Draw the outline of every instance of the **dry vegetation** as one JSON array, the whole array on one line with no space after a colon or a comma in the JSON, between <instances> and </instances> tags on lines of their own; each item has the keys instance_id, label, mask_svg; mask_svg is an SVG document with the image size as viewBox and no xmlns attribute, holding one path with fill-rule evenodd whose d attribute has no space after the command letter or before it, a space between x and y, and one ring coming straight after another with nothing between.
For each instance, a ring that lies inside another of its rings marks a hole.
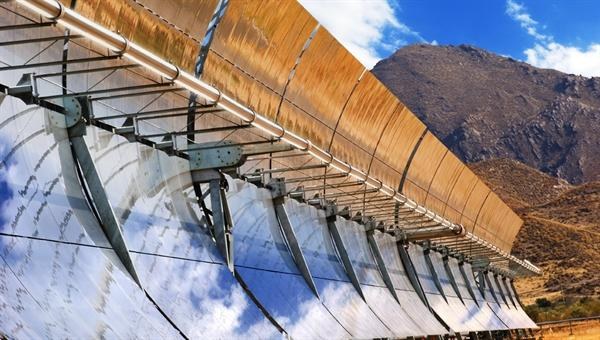
<instances>
[{"instance_id":1,"label":"dry vegetation","mask_svg":"<svg viewBox=\"0 0 600 340\"><path fill-rule=\"evenodd\" d=\"M515 282L525 304L531 304L538 298L544 297L550 300L557 300L563 294L568 297L600 296L600 182L592 182L573 187L564 181L547 175L513 160L497 159L473 164L472 169L508 204L523 218L524 224L514 244L513 252L516 256L528 259L544 270L544 276L521 279Z\"/></svg>"},{"instance_id":2,"label":"dry vegetation","mask_svg":"<svg viewBox=\"0 0 600 340\"><path fill-rule=\"evenodd\" d=\"M539 339L550 340L568 339L587 340L597 340L600 333L600 320L591 320L587 321L568 323L564 323L553 325L542 326L540 330L536 333Z\"/></svg>"}]
</instances>

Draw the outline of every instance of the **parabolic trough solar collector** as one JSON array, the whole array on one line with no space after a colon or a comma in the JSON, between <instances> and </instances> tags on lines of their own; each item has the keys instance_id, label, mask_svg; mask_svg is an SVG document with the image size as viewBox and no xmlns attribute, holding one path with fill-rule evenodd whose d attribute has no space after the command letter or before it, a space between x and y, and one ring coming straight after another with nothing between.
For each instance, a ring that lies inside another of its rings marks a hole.
<instances>
[{"instance_id":1,"label":"parabolic trough solar collector","mask_svg":"<svg viewBox=\"0 0 600 340\"><path fill-rule=\"evenodd\" d=\"M301 183L309 194L354 201L347 205L356 212L374 204L368 201L384 198L381 189L404 195L437 218L463 225L467 231L497 245L498 251L509 252L522 221L394 96L295 1L221 1L79 0L62 2L57 20L72 10L96 25L110 29L180 70L196 76L277 127L298 135L346 163L351 172L363 173L381 186L375 190L364 183L349 187L349 176L340 174L313 155L296 150L293 158L255 158L234 170L221 172L224 197L232 217L233 272L217 243L210 222L211 194L206 184L197 189L188 159L158 147L167 143L184 148L229 139L237 143L276 144L280 142L250 124L231 133L230 125L244 123L198 99L158 74L75 34L64 40L65 30L14 2L1 5L0 40L10 42L29 40L22 44L0 45L0 143L0 334L13 338L297 338L401 338L478 331L535 328L520 306L510 281L490 272L485 275L485 286L477 286L470 266L410 243L408 263L401 258L396 237L344 216L333 217L305 200L285 197L283 205L292 229L284 231L269 186L242 180L239 175L263 168L272 173L286 167L285 177L307 178ZM67 113L80 109L72 94L85 94L94 115L72 127ZM23 102L24 81L35 78L37 101ZM399 207L386 203L380 208L389 219ZM418 286L412 285L407 268L416 268ZM151 89L133 96L123 88ZM199 109L191 121L185 114L171 113ZM135 124L135 136L118 133ZM112 130L90 120L112 123ZM82 163L81 146L90 159ZM210 133L185 132L212 128ZM292 249L296 240L302 257ZM458 275L462 265L468 279Z\"/></svg>"}]
</instances>

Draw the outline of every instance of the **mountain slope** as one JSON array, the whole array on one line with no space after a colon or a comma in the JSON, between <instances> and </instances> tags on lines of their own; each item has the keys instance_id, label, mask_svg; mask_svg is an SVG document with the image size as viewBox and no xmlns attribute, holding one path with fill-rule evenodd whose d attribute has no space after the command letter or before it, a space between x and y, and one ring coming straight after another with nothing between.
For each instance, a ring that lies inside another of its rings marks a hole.
<instances>
[{"instance_id":1,"label":"mountain slope","mask_svg":"<svg viewBox=\"0 0 600 340\"><path fill-rule=\"evenodd\" d=\"M379 62L372 72L412 109L444 143L466 162L474 162L494 158L512 158L554 176L562 178L572 183L600 180L600 93L600 78L586 78L538 68L466 45L456 46L411 45L402 48L388 58Z\"/></svg>"},{"instance_id":2,"label":"mountain slope","mask_svg":"<svg viewBox=\"0 0 600 340\"><path fill-rule=\"evenodd\" d=\"M600 207L600 182L592 182L574 187L567 184L562 180L554 178L513 160L497 159L471 164L472 170L523 218L524 224L513 246L513 253L518 257L528 259L545 270L543 276L523 279L516 282L527 304L531 299L563 293L569 295L586 296L600 294Z\"/></svg>"}]
</instances>

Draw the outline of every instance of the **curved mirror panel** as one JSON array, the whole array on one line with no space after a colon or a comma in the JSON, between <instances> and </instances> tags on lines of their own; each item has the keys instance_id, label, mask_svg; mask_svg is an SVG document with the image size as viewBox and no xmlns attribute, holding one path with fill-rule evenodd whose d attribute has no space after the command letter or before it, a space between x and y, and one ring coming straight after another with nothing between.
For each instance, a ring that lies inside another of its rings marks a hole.
<instances>
[{"instance_id":1,"label":"curved mirror panel","mask_svg":"<svg viewBox=\"0 0 600 340\"><path fill-rule=\"evenodd\" d=\"M385 324L389 328L393 331L395 335L403 337L418 334L423 335L427 335L427 330L420 326L420 322L415 320L412 315L399 304L386 286L380 273L368 243L367 236L363 226L355 222L346 220L342 218L338 218L336 222L343 244L347 251L357 276L366 301L372 309Z\"/></svg>"},{"instance_id":2,"label":"curved mirror panel","mask_svg":"<svg viewBox=\"0 0 600 340\"><path fill-rule=\"evenodd\" d=\"M516 294L516 292L512 283L509 278L503 278L503 280L506 286L507 290L511 295L518 311L523 315L527 317L528 321L529 327L535 329L539 328L535 322L529 318L529 317L523 309L520 303Z\"/></svg>"},{"instance_id":3,"label":"curved mirror panel","mask_svg":"<svg viewBox=\"0 0 600 340\"><path fill-rule=\"evenodd\" d=\"M515 323L511 316L506 314L494 298L488 286L487 281L483 275L479 277L486 282L482 285L486 286L482 289L480 288L482 283L477 281L475 274L470 263L464 263L465 268L464 268L468 278L469 278L473 290L480 304L487 304L497 317L510 329L514 329L519 328L518 323Z\"/></svg>"},{"instance_id":4,"label":"curved mirror panel","mask_svg":"<svg viewBox=\"0 0 600 340\"><path fill-rule=\"evenodd\" d=\"M519 328L533 328L535 324L531 320L525 313L518 310L507 301L504 299L508 299L504 290L498 283L494 274L488 271L487 275L490 280L492 287L498 298L500 302L500 306L507 315L509 315L516 325L517 323Z\"/></svg>"},{"instance_id":5,"label":"curved mirror panel","mask_svg":"<svg viewBox=\"0 0 600 340\"><path fill-rule=\"evenodd\" d=\"M270 192L237 179L229 179L229 190L227 198L234 222L233 236L234 240L234 255L236 269L248 287L272 317L294 338L349 338L350 334L337 321L311 290L297 268L285 242L275 214Z\"/></svg>"},{"instance_id":6,"label":"curved mirror panel","mask_svg":"<svg viewBox=\"0 0 600 340\"><path fill-rule=\"evenodd\" d=\"M394 236L388 234L375 231L374 236L393 284L396 295L402 304L410 307L411 315L420 315L420 324L422 328L426 328L428 334L445 334L446 330L429 310L417 294L406 274L399 254L397 248L398 246Z\"/></svg>"},{"instance_id":7,"label":"curved mirror panel","mask_svg":"<svg viewBox=\"0 0 600 340\"><path fill-rule=\"evenodd\" d=\"M475 328L466 321L463 315L455 311L438 289L426 261L425 256L427 256L421 246L415 244L411 244L408 250L410 258L430 306L441 319L455 332L462 332L477 331L481 328L478 324Z\"/></svg>"},{"instance_id":8,"label":"curved mirror panel","mask_svg":"<svg viewBox=\"0 0 600 340\"><path fill-rule=\"evenodd\" d=\"M450 278L447 273L442 256L439 252L432 251L428 253L439 280L449 305L456 314L461 318L462 322L473 329L486 330L488 326L485 319L479 318L478 311L477 305L463 302L469 299L461 299L456 292L453 286Z\"/></svg>"},{"instance_id":9,"label":"curved mirror panel","mask_svg":"<svg viewBox=\"0 0 600 340\"><path fill-rule=\"evenodd\" d=\"M489 330L500 330L507 329L507 327L493 312L486 303L481 303L473 298L465 281L460 269L458 259L451 257L448 260L448 265L452 273L460 293L465 306L471 310L475 309L477 312L477 319ZM478 287L472 287L471 290L476 297L477 292L473 291Z\"/></svg>"},{"instance_id":10,"label":"curved mirror panel","mask_svg":"<svg viewBox=\"0 0 600 340\"><path fill-rule=\"evenodd\" d=\"M199 220L191 206L197 202L184 194L192 185L188 162L140 144L127 142L124 138L94 128L86 139L107 193L108 198L122 227L142 283L159 306L190 338L204 336L218 338L263 337L277 336L278 332L248 297L225 265L207 229Z\"/></svg>"},{"instance_id":11,"label":"curved mirror panel","mask_svg":"<svg viewBox=\"0 0 600 340\"><path fill-rule=\"evenodd\" d=\"M0 328L14 338L120 338L153 337L178 338L178 333L159 312L131 278L110 246L88 205L81 188L66 131L61 126L59 114L34 106L26 106L16 98L2 97L0 101L0 169L0 233L0 288L1 309Z\"/></svg>"},{"instance_id":12,"label":"curved mirror panel","mask_svg":"<svg viewBox=\"0 0 600 340\"><path fill-rule=\"evenodd\" d=\"M351 335L356 338L369 338L390 337L394 335L378 318L363 300L351 283L340 261L330 234L325 217L325 212L303 203L292 200L287 200L285 206L289 218L314 280L320 297L324 304Z\"/></svg>"}]
</instances>

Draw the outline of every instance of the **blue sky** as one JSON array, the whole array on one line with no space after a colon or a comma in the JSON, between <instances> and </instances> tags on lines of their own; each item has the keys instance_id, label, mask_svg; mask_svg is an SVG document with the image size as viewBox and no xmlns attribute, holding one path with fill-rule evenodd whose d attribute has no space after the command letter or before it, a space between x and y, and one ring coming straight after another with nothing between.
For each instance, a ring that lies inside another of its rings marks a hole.
<instances>
[{"instance_id":1,"label":"blue sky","mask_svg":"<svg viewBox=\"0 0 600 340\"><path fill-rule=\"evenodd\" d=\"M565 72L590 76L600 76L600 0L548 0L544 1L524 0L317 0L299 0L302 4L360 60L368 67L372 67L376 61L389 55L403 45L413 43L425 43L445 45L471 44L504 55L528 62L536 66L557 69Z\"/></svg>"}]
</instances>

